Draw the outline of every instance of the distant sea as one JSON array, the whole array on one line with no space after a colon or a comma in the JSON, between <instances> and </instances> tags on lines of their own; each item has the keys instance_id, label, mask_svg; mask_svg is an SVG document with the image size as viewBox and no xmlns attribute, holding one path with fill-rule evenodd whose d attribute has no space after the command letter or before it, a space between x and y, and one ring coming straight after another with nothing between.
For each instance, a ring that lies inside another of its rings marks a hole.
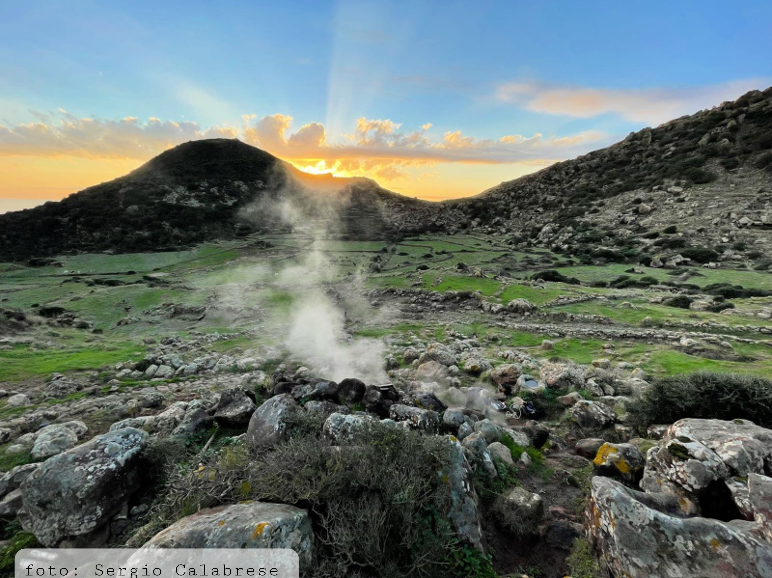
<instances>
[{"instance_id":1,"label":"distant sea","mask_svg":"<svg viewBox=\"0 0 772 578\"><path fill-rule=\"evenodd\" d=\"M6 199L0 198L0 214L13 211L17 211L37 206L49 201L51 199Z\"/></svg>"}]
</instances>

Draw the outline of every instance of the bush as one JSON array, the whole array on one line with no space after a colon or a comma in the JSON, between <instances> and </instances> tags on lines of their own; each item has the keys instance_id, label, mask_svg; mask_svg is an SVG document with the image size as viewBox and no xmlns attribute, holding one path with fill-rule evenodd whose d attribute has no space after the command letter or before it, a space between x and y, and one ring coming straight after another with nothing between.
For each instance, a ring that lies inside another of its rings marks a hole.
<instances>
[{"instance_id":1,"label":"bush","mask_svg":"<svg viewBox=\"0 0 772 578\"><path fill-rule=\"evenodd\" d=\"M749 420L762 427L772 427L772 381L759 377L734 374L723 374L708 372L700 372L686 375L671 376L655 381L639 400L632 403L628 410L628 415L634 419L639 427L646 427L652 424L670 424L680 419L689 418L730 420L735 419Z\"/></svg>"},{"instance_id":2,"label":"bush","mask_svg":"<svg viewBox=\"0 0 772 578\"><path fill-rule=\"evenodd\" d=\"M244 446L225 447L219 454L206 457L198 469L182 468L167 482L163 501L150 513L154 522L163 528L180 517L204 508L251 499L295 505L308 509L312 516L317 544L314 576L353 576L357 575L395 577L409 575L442 576L461 574L465 562L489 569L484 560L469 561L448 520L451 497L448 485L437 472L448 471L451 461L451 449L446 439L378 424L358 434L355 441L340 450L301 424L294 429L296 436L253 458Z\"/></svg>"},{"instance_id":3,"label":"bush","mask_svg":"<svg viewBox=\"0 0 772 578\"><path fill-rule=\"evenodd\" d=\"M671 225L663 229L663 233L668 234L673 234L677 233L678 230L676 225Z\"/></svg>"},{"instance_id":4,"label":"bush","mask_svg":"<svg viewBox=\"0 0 772 578\"><path fill-rule=\"evenodd\" d=\"M555 270L548 270L535 273L532 277L533 280L541 280L551 282L558 282L576 285L580 284L579 279L572 277L568 277Z\"/></svg>"},{"instance_id":5,"label":"bush","mask_svg":"<svg viewBox=\"0 0 772 578\"><path fill-rule=\"evenodd\" d=\"M506 496L501 494L494 502L491 509L501 527L513 534L520 537L531 536L538 532L540 517L536 516L527 516L513 510L511 506L506 503Z\"/></svg>"},{"instance_id":6,"label":"bush","mask_svg":"<svg viewBox=\"0 0 772 578\"><path fill-rule=\"evenodd\" d=\"M665 301L664 304L670 307L685 309L689 309L692 302L690 298L684 295L679 295Z\"/></svg>"},{"instance_id":7,"label":"bush","mask_svg":"<svg viewBox=\"0 0 772 578\"><path fill-rule=\"evenodd\" d=\"M706 263L718 260L719 254L715 250L705 247L690 247L681 251L681 255L694 261L700 263Z\"/></svg>"}]
</instances>

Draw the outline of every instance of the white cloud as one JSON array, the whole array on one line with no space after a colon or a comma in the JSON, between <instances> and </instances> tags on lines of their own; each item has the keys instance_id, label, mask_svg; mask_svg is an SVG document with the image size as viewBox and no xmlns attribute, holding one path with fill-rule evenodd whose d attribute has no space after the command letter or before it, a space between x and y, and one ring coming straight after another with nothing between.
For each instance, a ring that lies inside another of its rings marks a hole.
<instances>
[{"instance_id":1,"label":"white cloud","mask_svg":"<svg viewBox=\"0 0 772 578\"><path fill-rule=\"evenodd\" d=\"M498 100L519 105L530 111L552 114L588 118L606 114L616 114L629 121L657 124L735 99L749 90L766 88L772 81L768 78L753 78L700 87L649 88L637 89L617 89L564 86L557 86L536 82L512 82L499 85L494 93Z\"/></svg>"}]
</instances>

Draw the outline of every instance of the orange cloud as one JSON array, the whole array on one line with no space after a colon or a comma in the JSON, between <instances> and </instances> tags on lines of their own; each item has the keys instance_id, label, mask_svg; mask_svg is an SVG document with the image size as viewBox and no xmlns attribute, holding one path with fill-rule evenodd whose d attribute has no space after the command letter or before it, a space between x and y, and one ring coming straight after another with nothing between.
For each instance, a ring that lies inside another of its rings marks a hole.
<instances>
[{"instance_id":1,"label":"orange cloud","mask_svg":"<svg viewBox=\"0 0 772 578\"><path fill-rule=\"evenodd\" d=\"M512 82L499 85L494 95L499 101L517 104L529 110L537 112L586 118L607 114L616 114L630 121L657 124L695 111L717 105L727 100L731 100L750 90L768 86L772 80L768 78L753 78L700 87L625 89L614 89L562 86L554 86L537 82Z\"/></svg>"}]
</instances>

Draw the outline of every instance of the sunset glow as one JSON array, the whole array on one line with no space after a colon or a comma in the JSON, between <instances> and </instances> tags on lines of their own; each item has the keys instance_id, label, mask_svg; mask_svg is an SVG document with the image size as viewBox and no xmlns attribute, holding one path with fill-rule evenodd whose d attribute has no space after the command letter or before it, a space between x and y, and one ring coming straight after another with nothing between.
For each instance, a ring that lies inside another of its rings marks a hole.
<instances>
[{"instance_id":1,"label":"sunset glow","mask_svg":"<svg viewBox=\"0 0 772 578\"><path fill-rule=\"evenodd\" d=\"M342 0L335 2L280 4L232 12L210 9L194 14L182 4L163 3L152 13L142 6L74 4L65 12L34 3L14 6L13 15L0 22L0 212L13 203L52 200L124 174L171 147L186 141L207 138L236 138L274 154L307 173L370 177L386 188L413 197L436 200L474 195L492 186L616 142L634 130L715 105L753 89L772 85L772 63L739 38L725 36L723 19L693 4L707 20L699 27L689 26L690 10L672 11L670 4L649 5L638 13L633 7L524 5L496 2L476 11L429 2L410 6ZM769 4L759 3L737 16L747 39L771 17ZM660 34L689 35L678 46L651 45L646 23L664 28ZM589 21L605 32L597 36L569 23ZM256 34L253 22L271 22ZM612 54L602 48L611 43L618 47ZM710 68L689 64L710 61ZM222 25L206 26L215 18Z\"/></svg>"}]
</instances>

